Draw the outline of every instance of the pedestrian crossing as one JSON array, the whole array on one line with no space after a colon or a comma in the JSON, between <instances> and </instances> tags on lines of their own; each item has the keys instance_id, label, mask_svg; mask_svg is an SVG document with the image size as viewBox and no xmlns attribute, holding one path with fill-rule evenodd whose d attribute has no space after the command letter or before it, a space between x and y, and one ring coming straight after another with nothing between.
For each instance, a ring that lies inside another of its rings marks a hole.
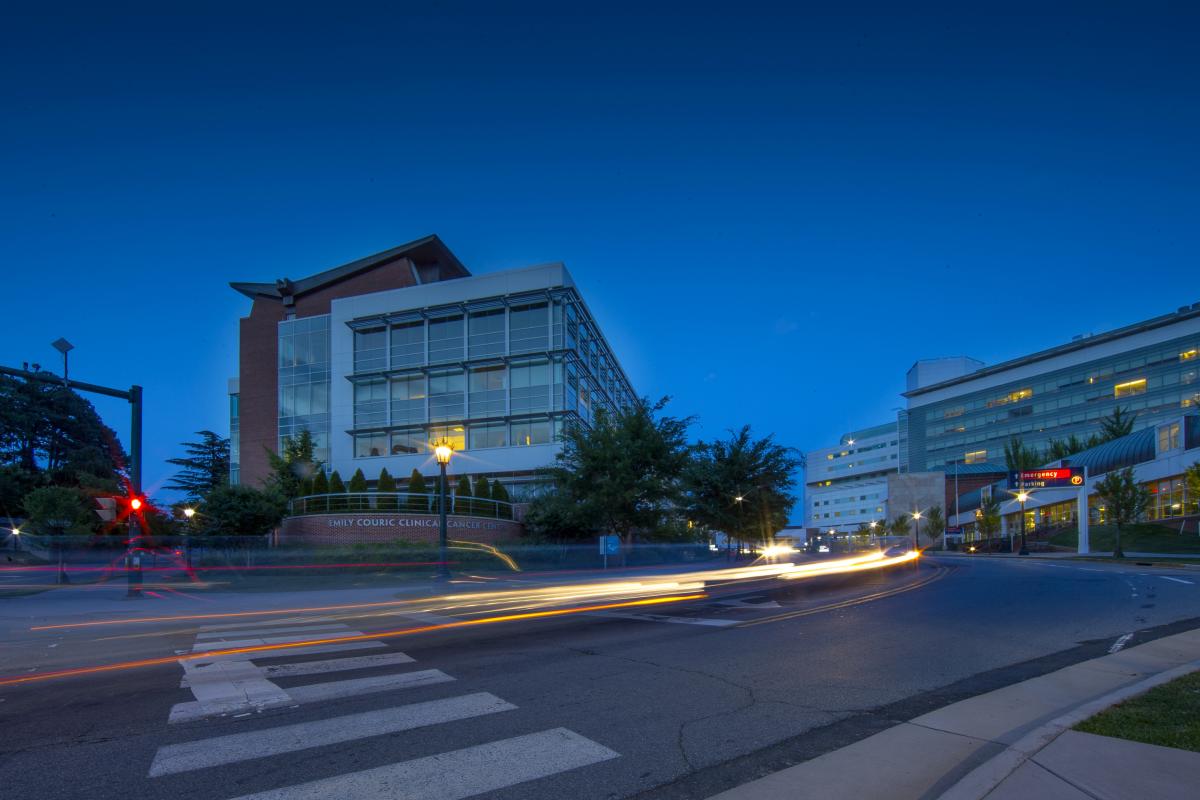
<instances>
[{"instance_id":1,"label":"pedestrian crossing","mask_svg":"<svg viewBox=\"0 0 1200 800\"><path fill-rule=\"evenodd\" d=\"M343 636L364 637L362 641L323 644L259 652L190 657L179 662L184 671L179 688L190 691L194 699L173 705L167 723L173 726L219 717L242 717L273 709L329 702L329 713L316 719L187 740L158 747L148 770L148 779L165 779L202 770L248 764L269 758L273 774L288 775L288 769L279 769L280 759L294 758L311 765L320 748L386 735L404 734L435 726L445 726L518 710L517 706L486 691L471 691L444 698L406 703L389 694L387 707L352 713L336 713L338 700L437 685L454 686L456 678L436 668L418 668L414 657L398 652L364 654L353 650L388 646L340 623L298 619L236 626L224 625L201 628L187 655L267 644L283 644ZM384 797L418 800L461 800L620 757L618 753L567 728L553 728L355 771L338 773L332 765L328 777L228 799L233 800L285 800L335 797L348 800ZM316 681L281 687L275 680L307 677ZM338 656L316 660L293 660L293 656L334 653ZM358 670L372 670L365 676L345 675ZM338 679L319 680L333 673Z\"/></svg>"}]
</instances>

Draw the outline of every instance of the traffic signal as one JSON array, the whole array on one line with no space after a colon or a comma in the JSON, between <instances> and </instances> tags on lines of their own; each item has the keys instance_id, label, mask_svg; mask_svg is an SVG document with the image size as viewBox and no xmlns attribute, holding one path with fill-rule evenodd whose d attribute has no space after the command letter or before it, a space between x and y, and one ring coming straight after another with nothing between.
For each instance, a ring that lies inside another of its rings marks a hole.
<instances>
[{"instance_id":1,"label":"traffic signal","mask_svg":"<svg viewBox=\"0 0 1200 800\"><path fill-rule=\"evenodd\" d=\"M96 512L100 519L105 522L111 522L115 520L117 515L116 504L117 506L117 498L113 497L96 497L94 500L97 506Z\"/></svg>"},{"instance_id":2,"label":"traffic signal","mask_svg":"<svg viewBox=\"0 0 1200 800\"><path fill-rule=\"evenodd\" d=\"M140 511L143 505L143 500L139 497L135 496L130 499L130 508L134 511Z\"/></svg>"}]
</instances>

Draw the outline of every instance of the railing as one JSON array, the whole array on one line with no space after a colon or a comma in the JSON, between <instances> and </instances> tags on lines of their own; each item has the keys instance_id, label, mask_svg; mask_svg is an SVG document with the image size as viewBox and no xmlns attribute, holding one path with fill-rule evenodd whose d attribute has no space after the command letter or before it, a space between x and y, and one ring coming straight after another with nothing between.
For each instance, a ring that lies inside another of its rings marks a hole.
<instances>
[{"instance_id":1,"label":"railing","mask_svg":"<svg viewBox=\"0 0 1200 800\"><path fill-rule=\"evenodd\" d=\"M309 514L352 512L434 514L439 513L439 496L435 493L389 493L368 492L364 493L337 493L313 495L292 499L289 504L289 513L293 516ZM455 495L448 493L446 513L455 515L510 520L515 519L513 503L489 499Z\"/></svg>"}]
</instances>

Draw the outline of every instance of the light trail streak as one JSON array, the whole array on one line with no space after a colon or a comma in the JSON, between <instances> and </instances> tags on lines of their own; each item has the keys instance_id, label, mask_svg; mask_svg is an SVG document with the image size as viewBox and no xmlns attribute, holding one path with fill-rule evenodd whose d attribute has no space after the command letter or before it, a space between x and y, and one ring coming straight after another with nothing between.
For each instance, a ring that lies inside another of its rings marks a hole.
<instances>
[{"instance_id":1,"label":"light trail streak","mask_svg":"<svg viewBox=\"0 0 1200 800\"><path fill-rule=\"evenodd\" d=\"M800 563L767 563L728 568L649 576L636 580L621 578L592 582L517 589L498 589L479 592L468 592L417 599L251 611L97 620L30 627L32 631L71 629L164 622L176 622L337 612L353 617L378 616L419 612L425 613L452 612L467 614L526 611L574 602L610 600L623 601L659 596L668 593L703 591L713 584L732 584L770 579L794 580L883 568L912 561L920 555L914 551L892 557L875 552L839 559Z\"/></svg>"},{"instance_id":2,"label":"light trail streak","mask_svg":"<svg viewBox=\"0 0 1200 800\"><path fill-rule=\"evenodd\" d=\"M404 629L274 644L268 644L154 658L31 674L0 679L0 686L15 685L83 675L163 665L181 661L208 660L226 656L285 650L302 647L391 638L429 632L508 622L556 617L572 614L667 603L672 603L706 598L705 593L651 598L615 603L503 615L478 619L440 623Z\"/></svg>"}]
</instances>

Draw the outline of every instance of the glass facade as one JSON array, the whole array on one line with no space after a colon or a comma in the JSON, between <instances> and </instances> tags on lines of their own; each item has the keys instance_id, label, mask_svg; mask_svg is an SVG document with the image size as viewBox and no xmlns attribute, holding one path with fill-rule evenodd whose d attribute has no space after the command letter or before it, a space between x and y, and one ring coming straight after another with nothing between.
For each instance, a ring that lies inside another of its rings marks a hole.
<instances>
[{"instance_id":1,"label":"glass facade","mask_svg":"<svg viewBox=\"0 0 1200 800\"><path fill-rule=\"evenodd\" d=\"M1016 435L1025 445L1044 450L1052 439L1065 439L1073 434L1083 439L1099 430L1100 420L1118 406L1135 415L1135 431L1200 407L1200 384L1196 354L1200 347L1200 337L1192 336L1127 352L1020 381L921 406L910 407L906 414L904 458L906 471L926 471L958 461L1003 460L1004 444Z\"/></svg>"},{"instance_id":2,"label":"glass facade","mask_svg":"<svg viewBox=\"0 0 1200 800\"><path fill-rule=\"evenodd\" d=\"M231 485L238 485L240 481L240 399L238 393L230 393L229 399L230 457L230 472L229 481Z\"/></svg>"},{"instance_id":3,"label":"glass facade","mask_svg":"<svg viewBox=\"0 0 1200 800\"><path fill-rule=\"evenodd\" d=\"M574 289L562 288L529 297L494 298L460 306L405 311L384 319L354 321L353 425L354 455L358 458L424 453L443 438L458 450L521 447L552 443L566 418L590 421L596 408L626 406L633 401L633 392Z\"/></svg>"},{"instance_id":4,"label":"glass facade","mask_svg":"<svg viewBox=\"0 0 1200 800\"><path fill-rule=\"evenodd\" d=\"M296 436L303 430L309 430L315 443L315 458L327 464L329 460L330 415L329 410L330 384L330 340L328 315L281 321L278 327L278 433L281 451L283 439ZM373 353L383 340L369 337L363 340L363 368L379 369Z\"/></svg>"}]
</instances>

